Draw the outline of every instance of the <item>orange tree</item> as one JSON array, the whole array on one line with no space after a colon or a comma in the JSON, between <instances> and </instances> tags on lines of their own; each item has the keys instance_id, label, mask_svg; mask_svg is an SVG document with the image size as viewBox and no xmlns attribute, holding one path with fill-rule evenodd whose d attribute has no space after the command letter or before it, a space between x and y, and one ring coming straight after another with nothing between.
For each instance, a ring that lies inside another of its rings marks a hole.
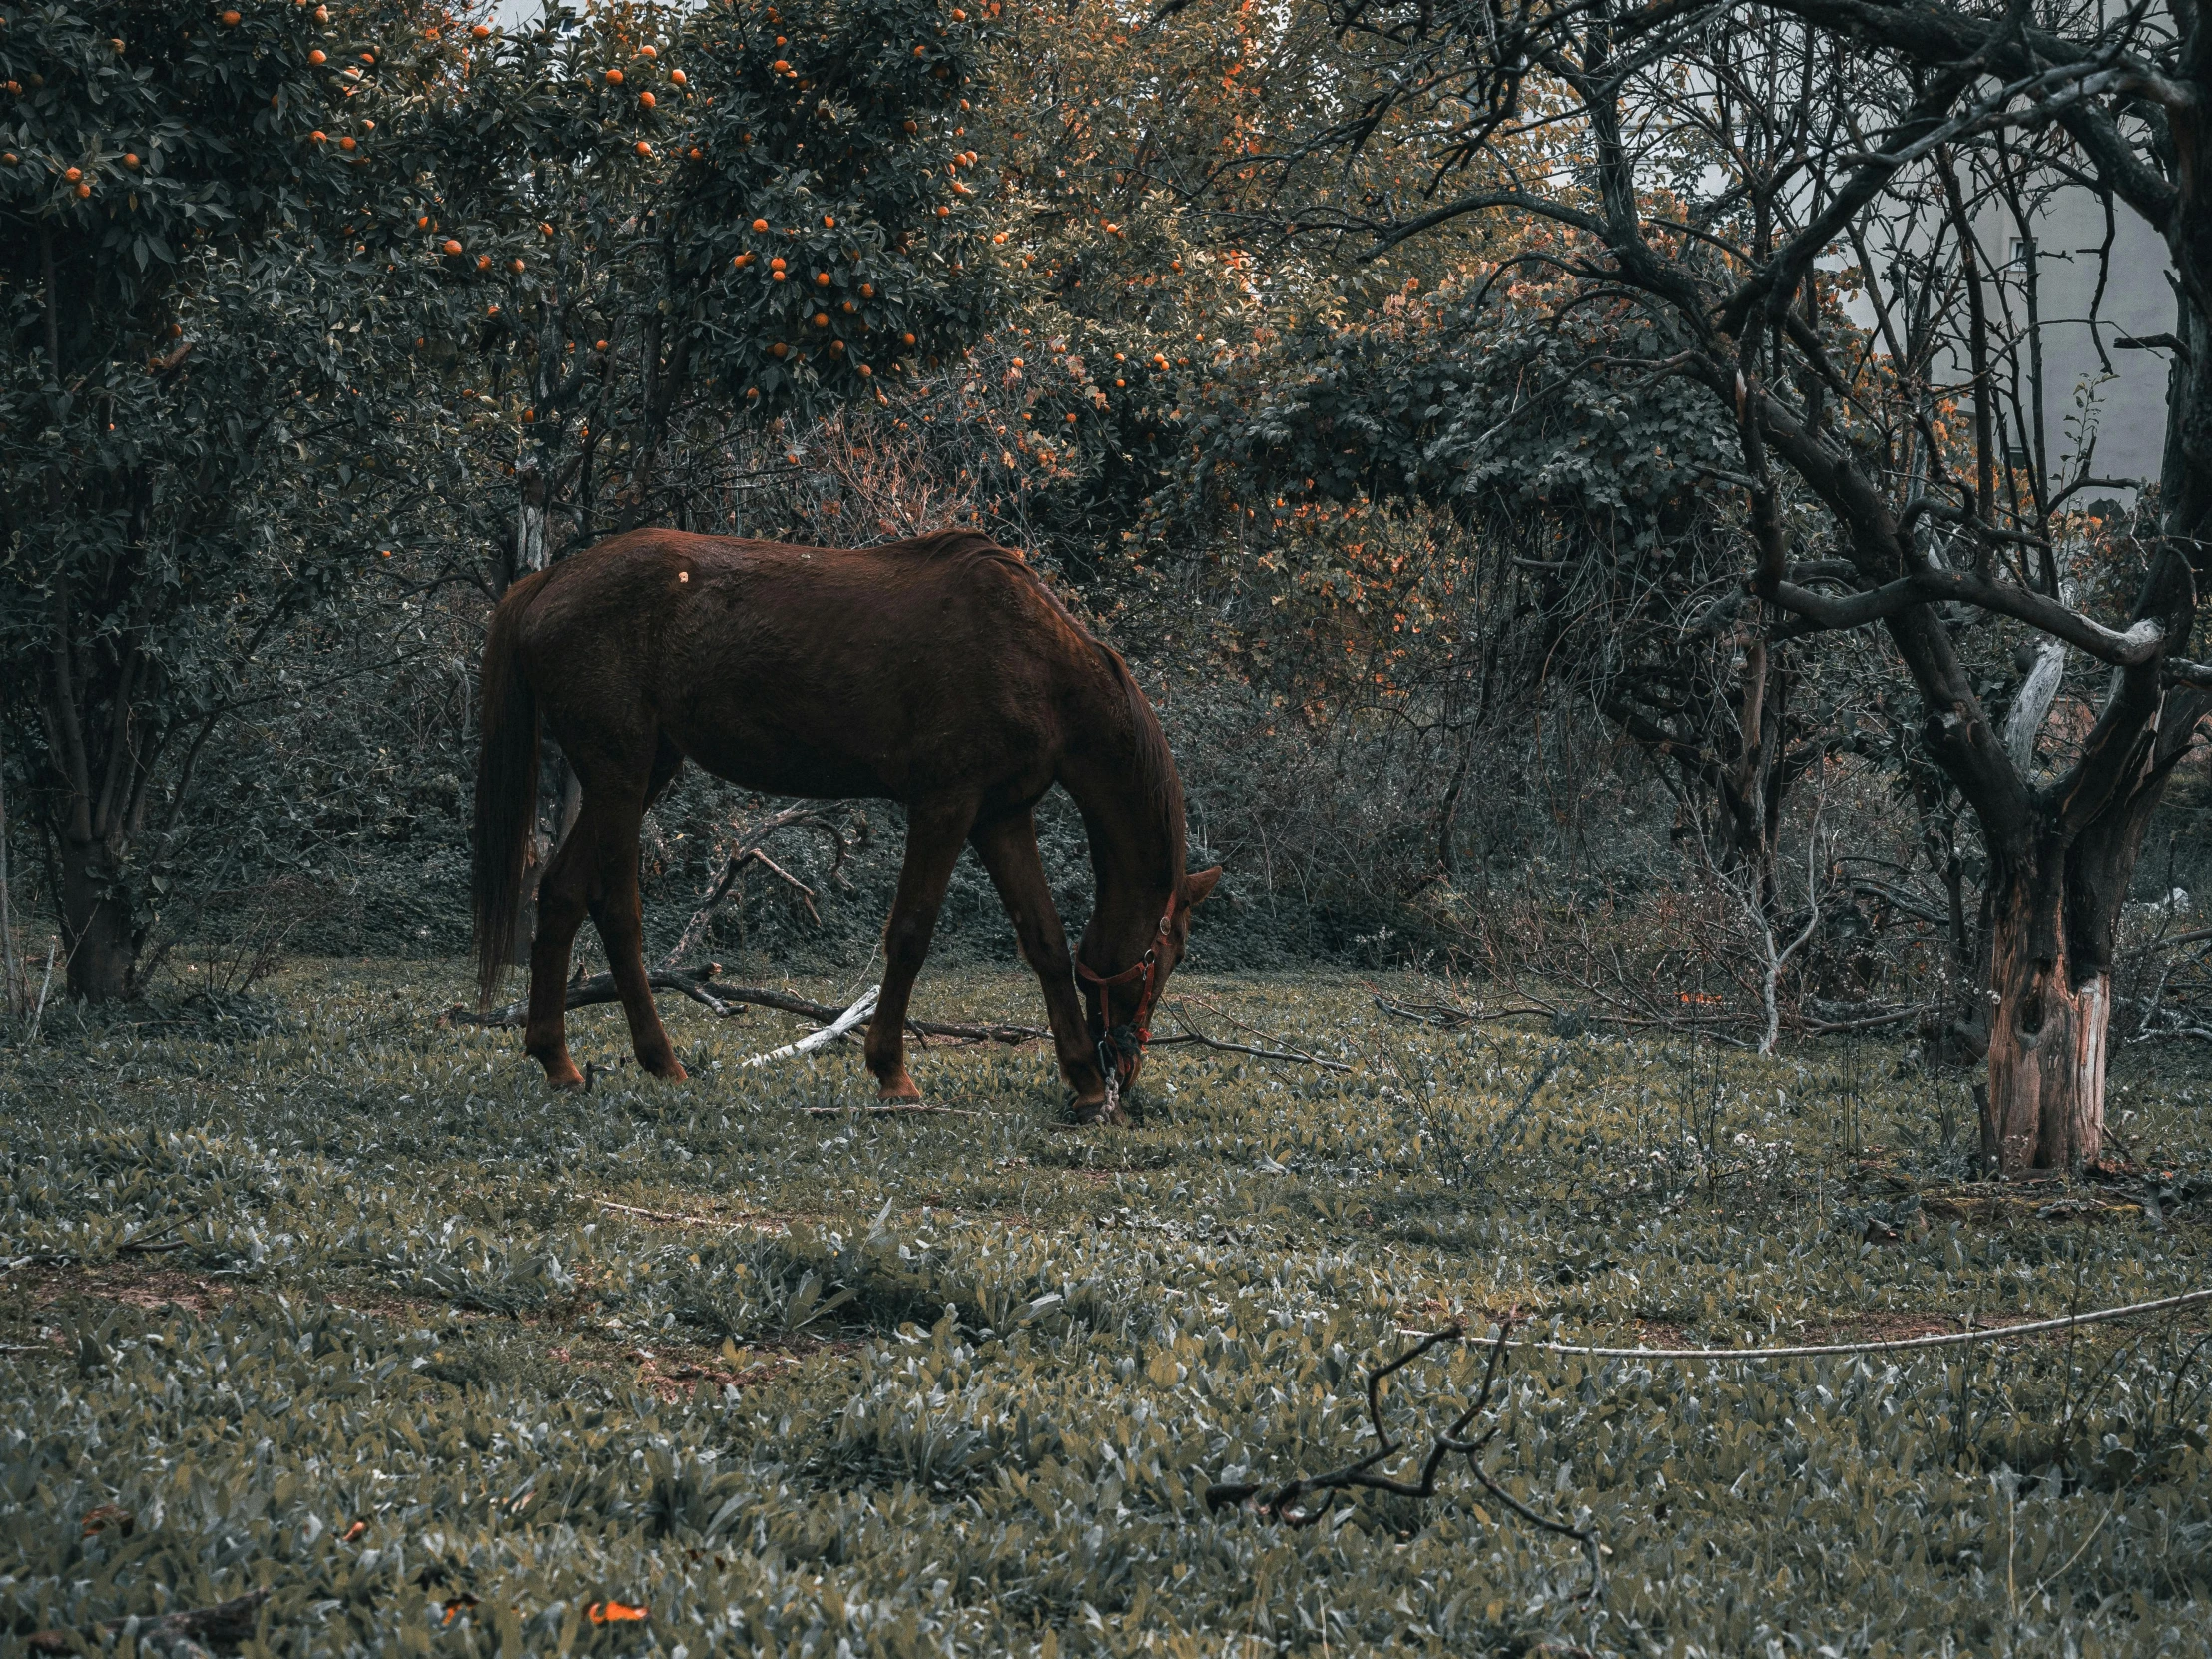
<instances>
[{"instance_id":1,"label":"orange tree","mask_svg":"<svg viewBox=\"0 0 2212 1659\"><path fill-rule=\"evenodd\" d=\"M647 521L726 529L743 436L854 404L889 404L922 373L954 356L983 324L994 297L968 171L977 56L992 5L801 3L553 8L531 22L487 30L464 95L437 111L439 196L421 228L434 254L451 244L480 303L424 348L436 359L472 439L466 454L498 524L479 574L490 591L583 540Z\"/></svg>"},{"instance_id":2,"label":"orange tree","mask_svg":"<svg viewBox=\"0 0 2212 1659\"><path fill-rule=\"evenodd\" d=\"M275 644L298 620L321 613L405 531L420 482L399 472L422 454L435 409L411 400L409 363L444 281L412 258L419 157L408 136L431 85L461 69L438 18L403 1L337 8L275 0L99 0L70 7L0 7L0 710L55 887L70 990L95 999L131 994L143 980L141 950L173 875L195 768L232 713L280 694L258 677ZM386 69L395 49L419 70L400 83Z\"/></svg>"}]
</instances>

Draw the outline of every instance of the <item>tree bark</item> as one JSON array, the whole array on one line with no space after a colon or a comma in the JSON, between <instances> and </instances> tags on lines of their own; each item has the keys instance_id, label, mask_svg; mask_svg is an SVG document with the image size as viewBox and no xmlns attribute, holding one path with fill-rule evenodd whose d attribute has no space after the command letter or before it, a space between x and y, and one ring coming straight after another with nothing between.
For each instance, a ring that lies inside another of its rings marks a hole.
<instances>
[{"instance_id":1,"label":"tree bark","mask_svg":"<svg viewBox=\"0 0 2212 1659\"><path fill-rule=\"evenodd\" d=\"M95 1002L122 1000L131 994L139 941L120 871L110 850L102 843L84 841L65 833L59 837L61 919L69 994Z\"/></svg>"},{"instance_id":2,"label":"tree bark","mask_svg":"<svg viewBox=\"0 0 2212 1659\"><path fill-rule=\"evenodd\" d=\"M1988 1080L1981 1130L1984 1159L2007 1178L2043 1169L2075 1172L2099 1155L2103 1122L2107 1033L2110 1015L2109 941L2071 937L2070 918L2069 856L2053 847L2043 856L2006 870L1995 885L1989 994L1996 1005L1988 1033Z\"/></svg>"}]
</instances>

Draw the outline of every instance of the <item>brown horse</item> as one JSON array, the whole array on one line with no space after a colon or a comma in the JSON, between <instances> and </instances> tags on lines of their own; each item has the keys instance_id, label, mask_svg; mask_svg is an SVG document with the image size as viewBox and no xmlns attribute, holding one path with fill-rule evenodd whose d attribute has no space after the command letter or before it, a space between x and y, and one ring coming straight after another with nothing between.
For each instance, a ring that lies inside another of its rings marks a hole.
<instances>
[{"instance_id":1,"label":"brown horse","mask_svg":"<svg viewBox=\"0 0 2212 1659\"><path fill-rule=\"evenodd\" d=\"M584 1086L564 1037L565 984L574 933L588 912L601 937L641 1065L658 1077L684 1078L651 996L642 948L637 845L642 816L688 757L717 776L769 793L820 798L873 797L902 802L910 818L903 865L884 938L887 965L864 1051L883 1100L920 1098L902 1060L907 1002L962 843L974 846L1012 918L1023 956L1037 973L1078 1121L1109 1117L1139 1069L1151 1009L1186 948L1191 910L1215 888L1219 867L1186 874L1183 795L1159 721L1119 657L1088 634L1019 556L974 533L947 532L861 551L641 530L606 541L514 584L495 611L482 668L482 742L475 803L474 916L481 991L487 1005L501 975L523 898L525 851L535 813L539 723L556 739L581 783L582 809L540 881L525 1046L557 1089ZM1083 814L1097 885L1095 910L1072 959L1036 845L1032 808L1058 782Z\"/></svg>"}]
</instances>

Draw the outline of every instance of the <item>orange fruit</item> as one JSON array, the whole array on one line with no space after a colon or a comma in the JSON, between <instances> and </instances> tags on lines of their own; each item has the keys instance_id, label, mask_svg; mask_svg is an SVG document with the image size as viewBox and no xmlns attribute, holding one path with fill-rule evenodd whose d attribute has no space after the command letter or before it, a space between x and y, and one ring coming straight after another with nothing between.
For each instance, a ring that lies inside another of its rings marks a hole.
<instances>
[{"instance_id":1,"label":"orange fruit","mask_svg":"<svg viewBox=\"0 0 2212 1659\"><path fill-rule=\"evenodd\" d=\"M872 372L871 368L866 364L857 365L857 372L864 377L871 376Z\"/></svg>"},{"instance_id":2,"label":"orange fruit","mask_svg":"<svg viewBox=\"0 0 2212 1659\"><path fill-rule=\"evenodd\" d=\"M338 140L341 150L350 151L356 149L356 140L350 136L343 136Z\"/></svg>"},{"instance_id":3,"label":"orange fruit","mask_svg":"<svg viewBox=\"0 0 2212 1659\"><path fill-rule=\"evenodd\" d=\"M831 229L835 228L835 220L832 216L825 215L823 219L823 224L825 228Z\"/></svg>"},{"instance_id":4,"label":"orange fruit","mask_svg":"<svg viewBox=\"0 0 2212 1659\"><path fill-rule=\"evenodd\" d=\"M826 272L818 273L816 279L817 286L826 286L830 284L830 275Z\"/></svg>"},{"instance_id":5,"label":"orange fruit","mask_svg":"<svg viewBox=\"0 0 2212 1659\"><path fill-rule=\"evenodd\" d=\"M74 183L80 180L83 176L80 168L73 166L65 170L63 177L69 182Z\"/></svg>"},{"instance_id":6,"label":"orange fruit","mask_svg":"<svg viewBox=\"0 0 2212 1659\"><path fill-rule=\"evenodd\" d=\"M609 341L604 339L596 341L594 349L601 351L607 350L609 346Z\"/></svg>"},{"instance_id":7,"label":"orange fruit","mask_svg":"<svg viewBox=\"0 0 2212 1659\"><path fill-rule=\"evenodd\" d=\"M88 198L92 193L92 187L90 183L80 183L75 188L75 195L80 199Z\"/></svg>"},{"instance_id":8,"label":"orange fruit","mask_svg":"<svg viewBox=\"0 0 2212 1659\"><path fill-rule=\"evenodd\" d=\"M860 290L863 297L872 298L875 294L875 289L871 283L863 283Z\"/></svg>"},{"instance_id":9,"label":"orange fruit","mask_svg":"<svg viewBox=\"0 0 2212 1659\"><path fill-rule=\"evenodd\" d=\"M741 269L753 261L754 255L749 252L736 256L733 261L733 267Z\"/></svg>"},{"instance_id":10,"label":"orange fruit","mask_svg":"<svg viewBox=\"0 0 2212 1659\"><path fill-rule=\"evenodd\" d=\"M510 270L518 274L522 273L525 269L525 261L518 257L510 261Z\"/></svg>"},{"instance_id":11,"label":"orange fruit","mask_svg":"<svg viewBox=\"0 0 2212 1659\"><path fill-rule=\"evenodd\" d=\"M237 26L242 20L241 14L235 10L227 10L220 14L220 21L227 27Z\"/></svg>"},{"instance_id":12,"label":"orange fruit","mask_svg":"<svg viewBox=\"0 0 2212 1659\"><path fill-rule=\"evenodd\" d=\"M471 32L472 37L479 40L488 38L491 33L491 29L488 25L480 23L472 27Z\"/></svg>"},{"instance_id":13,"label":"orange fruit","mask_svg":"<svg viewBox=\"0 0 2212 1659\"><path fill-rule=\"evenodd\" d=\"M688 81L685 72L679 69L670 71L670 78L672 83L680 87L688 85Z\"/></svg>"},{"instance_id":14,"label":"orange fruit","mask_svg":"<svg viewBox=\"0 0 2212 1659\"><path fill-rule=\"evenodd\" d=\"M136 170L141 164L141 158L135 153L127 152L122 159L126 168Z\"/></svg>"},{"instance_id":15,"label":"orange fruit","mask_svg":"<svg viewBox=\"0 0 2212 1659\"><path fill-rule=\"evenodd\" d=\"M902 334L902 341L906 346L911 347L916 344L916 336L910 332Z\"/></svg>"},{"instance_id":16,"label":"orange fruit","mask_svg":"<svg viewBox=\"0 0 2212 1659\"><path fill-rule=\"evenodd\" d=\"M321 49L314 49L308 56L308 60L311 65L320 66L327 62L327 56Z\"/></svg>"},{"instance_id":17,"label":"orange fruit","mask_svg":"<svg viewBox=\"0 0 2212 1659\"><path fill-rule=\"evenodd\" d=\"M817 312L811 320L817 328L829 326L830 316L824 312Z\"/></svg>"},{"instance_id":18,"label":"orange fruit","mask_svg":"<svg viewBox=\"0 0 2212 1659\"><path fill-rule=\"evenodd\" d=\"M788 354L789 346L784 342L779 341L771 345L770 350L771 354L780 359Z\"/></svg>"},{"instance_id":19,"label":"orange fruit","mask_svg":"<svg viewBox=\"0 0 2212 1659\"><path fill-rule=\"evenodd\" d=\"M619 85L624 81L624 72L618 68L608 70L605 77L609 83Z\"/></svg>"},{"instance_id":20,"label":"orange fruit","mask_svg":"<svg viewBox=\"0 0 2212 1659\"><path fill-rule=\"evenodd\" d=\"M650 110L656 108L656 99L652 92L648 91L641 94L640 101L643 108Z\"/></svg>"},{"instance_id":21,"label":"orange fruit","mask_svg":"<svg viewBox=\"0 0 2212 1659\"><path fill-rule=\"evenodd\" d=\"M481 270L488 269L492 263L490 255L479 255L476 264L476 269Z\"/></svg>"},{"instance_id":22,"label":"orange fruit","mask_svg":"<svg viewBox=\"0 0 2212 1659\"><path fill-rule=\"evenodd\" d=\"M462 244L457 240L448 238L443 245L443 252L449 256L456 256L462 253Z\"/></svg>"},{"instance_id":23,"label":"orange fruit","mask_svg":"<svg viewBox=\"0 0 2212 1659\"><path fill-rule=\"evenodd\" d=\"M756 233L764 233L770 228L766 219L758 218L752 222L751 229Z\"/></svg>"},{"instance_id":24,"label":"orange fruit","mask_svg":"<svg viewBox=\"0 0 2212 1659\"><path fill-rule=\"evenodd\" d=\"M650 157L652 153L651 145L647 141L639 140L635 146L635 153L641 157Z\"/></svg>"}]
</instances>

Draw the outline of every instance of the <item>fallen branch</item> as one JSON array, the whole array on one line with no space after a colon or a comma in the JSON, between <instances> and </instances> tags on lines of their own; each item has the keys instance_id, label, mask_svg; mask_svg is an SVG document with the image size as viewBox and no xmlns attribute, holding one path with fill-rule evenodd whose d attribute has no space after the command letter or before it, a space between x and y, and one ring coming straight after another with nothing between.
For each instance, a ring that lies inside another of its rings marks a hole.
<instances>
[{"instance_id":1,"label":"fallen branch","mask_svg":"<svg viewBox=\"0 0 2212 1659\"><path fill-rule=\"evenodd\" d=\"M722 983L720 962L707 962L687 968L650 973L649 981L655 989L677 989L722 1017L736 1017L745 1005L763 1006L825 1023L834 1020L843 1010L772 988ZM919 1036L1016 1045L1049 1036L1045 1029L1021 1025L939 1022L908 1019L905 1029ZM482 1015L457 1005L443 1016L450 1022L490 1027L520 1027L528 1017L526 999ZM618 1000L610 974L601 974L569 983L564 1005L569 1010Z\"/></svg>"},{"instance_id":2,"label":"fallen branch","mask_svg":"<svg viewBox=\"0 0 2212 1659\"><path fill-rule=\"evenodd\" d=\"M1414 1347L1368 1375L1367 1397L1378 1448L1352 1464L1326 1474L1294 1478L1261 1498L1265 1483L1234 1482L1210 1484L1204 1496L1210 1510L1255 1499L1257 1512L1295 1528L1310 1525L1327 1515L1330 1505L1307 1506L1301 1501L1311 1494L1359 1487L1425 1501L1435 1495L1442 1467L1449 1454L1464 1454L1477 1482L1511 1512L1542 1529L1580 1542L1592 1569L1592 1583L1578 1600L1598 1596L1604 1580L1597 1532L1546 1517L1507 1493L1482 1467L1481 1456L1506 1425L1503 1416L1474 1440L1460 1438L1487 1405L1503 1372L1514 1315L1507 1315L1491 1342L1479 1392L1450 1425L1436 1437L1422 1461L1417 1482L1376 1471L1403 1448L1391 1437L1381 1408L1381 1387L1388 1378L1440 1346L1463 1339L1466 1328L1457 1324L1423 1336Z\"/></svg>"},{"instance_id":3,"label":"fallen branch","mask_svg":"<svg viewBox=\"0 0 2212 1659\"><path fill-rule=\"evenodd\" d=\"M41 1654L71 1654L81 1651L80 1643L89 1640L96 1647L136 1624L138 1649L143 1652L195 1651L181 1644L236 1646L254 1636L258 1611L274 1592L266 1588L211 1606L158 1616L105 1621L88 1633L52 1629L39 1631L26 1638L26 1650Z\"/></svg>"},{"instance_id":4,"label":"fallen branch","mask_svg":"<svg viewBox=\"0 0 2212 1659\"><path fill-rule=\"evenodd\" d=\"M872 986L849 1007L835 1017L830 1025L798 1041L744 1060L740 1066L747 1068L762 1066L773 1061L810 1052L832 1043L865 1020L874 1007L881 986Z\"/></svg>"},{"instance_id":5,"label":"fallen branch","mask_svg":"<svg viewBox=\"0 0 2212 1659\"><path fill-rule=\"evenodd\" d=\"M811 916L820 924L813 890L768 856L764 849L770 837L786 829L811 829L829 837L834 849L831 877L840 871L849 853L844 830L833 815L839 808L804 805L784 809L750 831L745 832L727 860L724 869L661 963L661 971L676 971L676 964L704 941L709 926L748 863L758 862L797 891Z\"/></svg>"}]
</instances>

